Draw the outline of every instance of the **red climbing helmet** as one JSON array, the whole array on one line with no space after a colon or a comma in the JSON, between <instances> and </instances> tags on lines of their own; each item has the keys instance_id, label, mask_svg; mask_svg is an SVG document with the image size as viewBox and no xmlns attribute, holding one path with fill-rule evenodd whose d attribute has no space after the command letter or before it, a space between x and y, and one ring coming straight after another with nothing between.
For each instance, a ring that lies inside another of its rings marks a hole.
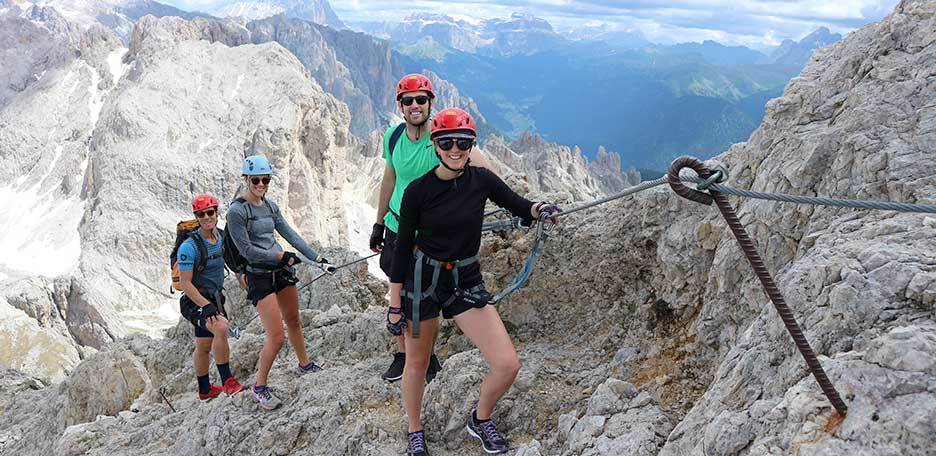
<instances>
[{"instance_id":1,"label":"red climbing helmet","mask_svg":"<svg viewBox=\"0 0 936 456\"><path fill-rule=\"evenodd\" d=\"M442 137L453 138L476 138L477 134L474 121L470 114L459 108L448 108L433 117L432 121L430 138L434 139Z\"/></svg>"},{"instance_id":2,"label":"red climbing helmet","mask_svg":"<svg viewBox=\"0 0 936 456\"><path fill-rule=\"evenodd\" d=\"M216 208L219 206L219 202L216 198L209 194L198 194L192 201L192 209L193 213L205 210L212 207Z\"/></svg>"},{"instance_id":3,"label":"red climbing helmet","mask_svg":"<svg viewBox=\"0 0 936 456\"><path fill-rule=\"evenodd\" d=\"M396 99L400 100L405 92L425 91L429 93L430 98L435 98L435 95L431 81L426 77L420 74L410 74L403 77L397 84L397 90Z\"/></svg>"}]
</instances>

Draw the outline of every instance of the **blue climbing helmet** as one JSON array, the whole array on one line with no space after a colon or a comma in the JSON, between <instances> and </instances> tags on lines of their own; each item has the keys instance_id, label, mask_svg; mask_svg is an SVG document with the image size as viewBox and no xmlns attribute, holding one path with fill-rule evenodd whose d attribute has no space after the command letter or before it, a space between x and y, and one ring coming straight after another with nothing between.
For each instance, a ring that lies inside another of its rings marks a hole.
<instances>
[{"instance_id":1,"label":"blue climbing helmet","mask_svg":"<svg viewBox=\"0 0 936 456\"><path fill-rule=\"evenodd\" d=\"M242 167L242 174L247 176L262 175L272 175L272 168L268 159L261 155L253 155L255 156L250 156L244 159Z\"/></svg>"}]
</instances>

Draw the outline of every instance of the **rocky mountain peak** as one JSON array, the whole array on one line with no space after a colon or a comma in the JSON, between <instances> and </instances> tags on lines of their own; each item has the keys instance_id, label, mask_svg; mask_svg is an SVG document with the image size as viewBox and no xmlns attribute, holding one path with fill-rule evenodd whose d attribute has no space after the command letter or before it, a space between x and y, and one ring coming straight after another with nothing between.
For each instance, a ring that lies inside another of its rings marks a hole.
<instances>
[{"instance_id":1,"label":"rocky mountain peak","mask_svg":"<svg viewBox=\"0 0 936 456\"><path fill-rule=\"evenodd\" d=\"M554 32L552 25L546 20L527 13L521 13L515 12L510 15L509 19L504 20L495 18L487 21L487 28L492 31L530 31L535 30L545 32Z\"/></svg>"},{"instance_id":2,"label":"rocky mountain peak","mask_svg":"<svg viewBox=\"0 0 936 456\"><path fill-rule=\"evenodd\" d=\"M769 59L771 63L794 66L797 65L801 66L805 64L814 50L820 48L827 46L841 39L842 35L831 33L829 29L825 27L821 27L806 36L802 39L798 41L787 39L783 41L779 47L772 52Z\"/></svg>"},{"instance_id":3,"label":"rocky mountain peak","mask_svg":"<svg viewBox=\"0 0 936 456\"><path fill-rule=\"evenodd\" d=\"M286 17L310 21L337 29L343 29L348 28L338 17L327 0L265 0L263 1L240 1L226 4L215 10L215 14L220 17L240 17L246 20L255 20L262 19L284 13Z\"/></svg>"}]
</instances>

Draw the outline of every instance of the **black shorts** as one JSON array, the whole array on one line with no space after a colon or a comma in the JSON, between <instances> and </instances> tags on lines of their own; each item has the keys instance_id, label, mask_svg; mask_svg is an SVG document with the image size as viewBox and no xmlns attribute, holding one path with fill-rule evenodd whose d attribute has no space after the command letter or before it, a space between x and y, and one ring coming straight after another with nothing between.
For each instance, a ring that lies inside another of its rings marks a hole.
<instances>
[{"instance_id":1,"label":"black shorts","mask_svg":"<svg viewBox=\"0 0 936 456\"><path fill-rule=\"evenodd\" d=\"M385 233L384 246L379 259L380 269L389 277L391 272L392 261L394 250L396 243L397 234L388 228L385 228Z\"/></svg>"},{"instance_id":2,"label":"black shorts","mask_svg":"<svg viewBox=\"0 0 936 456\"><path fill-rule=\"evenodd\" d=\"M423 321L438 317L440 313L445 319L450 319L473 308L482 308L489 304L485 301L472 301L455 296L448 305L443 306L455 294L454 277L450 271L442 270L433 296L425 298L420 301L420 313L419 320ZM484 285L479 264L477 262L459 269L459 288L463 290L474 289L479 286L483 289ZM427 290L431 284L433 272L433 267L424 263L423 268L422 289ZM402 303L403 312L406 319L413 321L413 299L403 296ZM410 271L404 284L404 288L409 294L414 288L414 277L415 257L410 261Z\"/></svg>"},{"instance_id":3,"label":"black shorts","mask_svg":"<svg viewBox=\"0 0 936 456\"><path fill-rule=\"evenodd\" d=\"M213 338L214 336L207 328L207 320L204 318L198 318L193 315L198 306L184 294L180 300L180 312L184 318L190 322L194 327L194 336L197 338ZM218 307L222 314L225 312L223 306L226 301L224 294L218 293L221 303ZM201 294L209 300L216 301L212 297L204 293ZM219 303L215 302L216 306Z\"/></svg>"},{"instance_id":4,"label":"black shorts","mask_svg":"<svg viewBox=\"0 0 936 456\"><path fill-rule=\"evenodd\" d=\"M258 273L250 272L246 272L247 290L247 299L255 306L262 299L271 294L278 293L287 287L295 285L299 281L290 267L269 272Z\"/></svg>"}]
</instances>

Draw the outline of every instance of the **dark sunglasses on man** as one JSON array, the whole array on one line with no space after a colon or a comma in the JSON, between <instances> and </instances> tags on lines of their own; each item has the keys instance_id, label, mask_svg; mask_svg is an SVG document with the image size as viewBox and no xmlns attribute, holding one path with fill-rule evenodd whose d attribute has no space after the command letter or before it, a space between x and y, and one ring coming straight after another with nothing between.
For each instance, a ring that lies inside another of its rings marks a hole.
<instances>
[{"instance_id":1,"label":"dark sunglasses on man","mask_svg":"<svg viewBox=\"0 0 936 456\"><path fill-rule=\"evenodd\" d=\"M271 179L270 177L252 177L251 176L250 181L253 185L258 185L262 182L264 185L268 185L270 183Z\"/></svg>"},{"instance_id":2,"label":"dark sunglasses on man","mask_svg":"<svg viewBox=\"0 0 936 456\"><path fill-rule=\"evenodd\" d=\"M424 95L414 96L405 96L401 98L401 103L405 106L410 106L415 101L419 105L425 105L430 99L430 97Z\"/></svg>"},{"instance_id":3,"label":"dark sunglasses on man","mask_svg":"<svg viewBox=\"0 0 936 456\"><path fill-rule=\"evenodd\" d=\"M198 219L207 217L211 217L215 215L217 210L213 209L206 209L208 210L194 212L194 214Z\"/></svg>"},{"instance_id":4,"label":"dark sunglasses on man","mask_svg":"<svg viewBox=\"0 0 936 456\"><path fill-rule=\"evenodd\" d=\"M474 139L468 138L441 138L436 140L437 145L444 151L448 151L452 149L453 145L457 145L458 148L463 151L468 151L474 144Z\"/></svg>"}]
</instances>

